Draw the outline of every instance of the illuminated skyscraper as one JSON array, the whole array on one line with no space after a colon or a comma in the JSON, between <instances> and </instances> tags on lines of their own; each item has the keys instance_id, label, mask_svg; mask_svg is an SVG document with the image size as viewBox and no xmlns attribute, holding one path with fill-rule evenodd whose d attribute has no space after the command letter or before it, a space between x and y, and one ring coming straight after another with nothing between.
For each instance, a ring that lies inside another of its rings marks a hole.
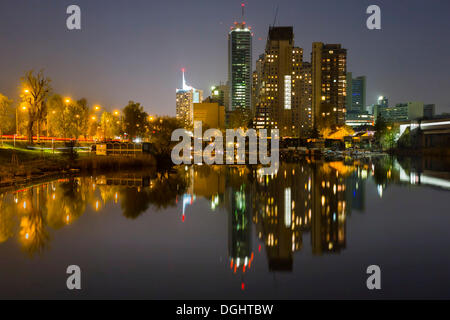
<instances>
[{"instance_id":1,"label":"illuminated skyscraper","mask_svg":"<svg viewBox=\"0 0 450 320\"><path fill-rule=\"evenodd\" d=\"M258 96L255 121L256 128L276 128L280 130L281 136L295 137L300 135L300 115L299 110L301 95L301 67L303 56L303 49L294 46L294 40L293 27L270 27L264 56L257 61L261 65L259 73L258 86L254 89L260 91L254 95Z\"/></svg>"},{"instance_id":2,"label":"illuminated skyscraper","mask_svg":"<svg viewBox=\"0 0 450 320\"><path fill-rule=\"evenodd\" d=\"M176 89L176 115L179 120L181 120L184 126L187 127L191 126L193 123L194 109L193 107L194 103L198 103L202 102L203 98L203 91L199 90L187 85L185 80L184 69L182 69L183 77L183 84L181 89Z\"/></svg>"},{"instance_id":3,"label":"illuminated skyscraper","mask_svg":"<svg viewBox=\"0 0 450 320\"><path fill-rule=\"evenodd\" d=\"M241 108L248 110L251 110L251 98L252 88L251 84L252 76L252 34L249 27L246 24L244 20L240 23L235 22L229 33L228 38L228 81L230 88L230 100L229 111Z\"/></svg>"},{"instance_id":4,"label":"illuminated skyscraper","mask_svg":"<svg viewBox=\"0 0 450 320\"><path fill-rule=\"evenodd\" d=\"M342 125L345 123L347 83L346 64L347 50L342 48L340 44L326 44L314 41L312 49L312 96L313 124L316 128L329 127L333 125Z\"/></svg>"},{"instance_id":5,"label":"illuminated skyscraper","mask_svg":"<svg viewBox=\"0 0 450 320\"><path fill-rule=\"evenodd\" d=\"M312 84L311 63L307 62L302 62L301 74L300 76L301 80L300 83L301 87L300 110L299 112L300 116L300 124L299 122L301 136L305 135L308 136L312 132L313 126L312 119L313 121L312 108Z\"/></svg>"}]
</instances>

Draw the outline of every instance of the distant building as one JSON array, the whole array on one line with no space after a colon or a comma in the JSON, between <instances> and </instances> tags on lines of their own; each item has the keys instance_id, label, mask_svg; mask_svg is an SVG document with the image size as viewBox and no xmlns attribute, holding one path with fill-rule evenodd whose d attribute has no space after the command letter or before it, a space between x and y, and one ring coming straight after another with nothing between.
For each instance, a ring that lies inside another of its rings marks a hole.
<instances>
[{"instance_id":1,"label":"distant building","mask_svg":"<svg viewBox=\"0 0 450 320\"><path fill-rule=\"evenodd\" d=\"M374 114L375 122L380 116L385 120L390 122L403 121L413 120L423 118L424 114L424 106L423 102L410 102L398 104L394 107L385 107L381 105L376 105L374 108Z\"/></svg>"},{"instance_id":2,"label":"distant building","mask_svg":"<svg viewBox=\"0 0 450 320\"><path fill-rule=\"evenodd\" d=\"M312 67L312 97L313 123L316 128L320 129L321 127L333 125L341 125L345 124L347 81L346 83L347 73L346 66L347 50L342 48L340 44L326 44L319 42L313 42L311 57Z\"/></svg>"},{"instance_id":3,"label":"distant building","mask_svg":"<svg viewBox=\"0 0 450 320\"><path fill-rule=\"evenodd\" d=\"M229 104L229 86L227 85L220 84L211 87L211 96L212 102L217 102L220 106L224 106L227 111Z\"/></svg>"},{"instance_id":4,"label":"distant building","mask_svg":"<svg viewBox=\"0 0 450 320\"><path fill-rule=\"evenodd\" d=\"M211 103L194 103L193 109L194 107L193 117L194 121L202 121L202 124L210 128L225 129L225 108L217 103L215 101Z\"/></svg>"},{"instance_id":5,"label":"distant building","mask_svg":"<svg viewBox=\"0 0 450 320\"><path fill-rule=\"evenodd\" d=\"M424 117L428 119L433 119L435 116L435 104L427 104L425 105L424 106Z\"/></svg>"},{"instance_id":6,"label":"distant building","mask_svg":"<svg viewBox=\"0 0 450 320\"><path fill-rule=\"evenodd\" d=\"M264 58L264 54L261 54L256 62L256 68L252 75L252 112L253 116L255 115L257 106L260 104L260 92L262 81L262 77Z\"/></svg>"},{"instance_id":7,"label":"distant building","mask_svg":"<svg viewBox=\"0 0 450 320\"><path fill-rule=\"evenodd\" d=\"M370 126L374 125L374 116L370 114L367 112L347 112L345 124L349 126L354 127L364 126L366 125Z\"/></svg>"},{"instance_id":8,"label":"distant building","mask_svg":"<svg viewBox=\"0 0 450 320\"><path fill-rule=\"evenodd\" d=\"M185 81L184 69L182 70L183 76L183 85L181 89L176 89L176 117L183 123L184 127L190 127L193 123L193 119L194 115L193 104L201 102L203 99L203 91L199 90L187 85Z\"/></svg>"},{"instance_id":9,"label":"distant building","mask_svg":"<svg viewBox=\"0 0 450 320\"><path fill-rule=\"evenodd\" d=\"M347 99L346 106L347 112L355 112L364 113L366 110L366 76L360 76L354 79L350 71L347 75Z\"/></svg>"},{"instance_id":10,"label":"distant building","mask_svg":"<svg viewBox=\"0 0 450 320\"><path fill-rule=\"evenodd\" d=\"M231 111L240 108L251 110L251 100L252 88L251 84L252 80L252 33L244 21L240 23L236 22L229 33L228 38L228 78L230 101L229 109L226 111Z\"/></svg>"}]
</instances>

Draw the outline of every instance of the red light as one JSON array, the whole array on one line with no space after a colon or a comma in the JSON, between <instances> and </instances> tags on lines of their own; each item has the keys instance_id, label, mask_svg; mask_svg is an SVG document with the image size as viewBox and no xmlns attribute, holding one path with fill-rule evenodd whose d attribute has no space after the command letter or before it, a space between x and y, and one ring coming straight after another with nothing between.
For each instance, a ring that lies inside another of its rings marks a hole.
<instances>
[{"instance_id":1,"label":"red light","mask_svg":"<svg viewBox=\"0 0 450 320\"><path fill-rule=\"evenodd\" d=\"M260 244L258 250L261 251L261 246Z\"/></svg>"},{"instance_id":2,"label":"red light","mask_svg":"<svg viewBox=\"0 0 450 320\"><path fill-rule=\"evenodd\" d=\"M243 7L245 7L245 4L243 3L240 5Z\"/></svg>"},{"instance_id":3,"label":"red light","mask_svg":"<svg viewBox=\"0 0 450 320\"><path fill-rule=\"evenodd\" d=\"M181 71L184 72L185 72L185 68L182 68Z\"/></svg>"},{"instance_id":4,"label":"red light","mask_svg":"<svg viewBox=\"0 0 450 320\"><path fill-rule=\"evenodd\" d=\"M246 266L244 264L243 268L243 272L244 274L246 270Z\"/></svg>"},{"instance_id":5,"label":"red light","mask_svg":"<svg viewBox=\"0 0 450 320\"><path fill-rule=\"evenodd\" d=\"M241 286L241 290L245 290L245 283L242 283Z\"/></svg>"},{"instance_id":6,"label":"red light","mask_svg":"<svg viewBox=\"0 0 450 320\"><path fill-rule=\"evenodd\" d=\"M185 216L183 214L182 218L182 222L186 221L185 220Z\"/></svg>"}]
</instances>

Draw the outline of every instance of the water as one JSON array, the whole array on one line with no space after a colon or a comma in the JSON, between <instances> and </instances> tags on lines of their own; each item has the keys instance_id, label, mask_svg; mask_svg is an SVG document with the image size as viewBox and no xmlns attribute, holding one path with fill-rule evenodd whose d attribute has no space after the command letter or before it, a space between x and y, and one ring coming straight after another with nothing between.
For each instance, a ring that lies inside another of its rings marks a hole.
<instances>
[{"instance_id":1,"label":"water","mask_svg":"<svg viewBox=\"0 0 450 320\"><path fill-rule=\"evenodd\" d=\"M242 299L357 298L450 298L450 216L449 207L450 175L439 161L416 161L385 158L371 161L365 160L340 162L308 161L296 164L283 163L275 176L265 177L248 167L205 166L181 167L170 173L145 172L123 173L60 179L0 194L0 298L134 298L207 299L219 298ZM69 291L66 287L66 267L73 264L80 266L82 273L82 291ZM382 291L369 291L366 286L366 268L373 264L380 265Z\"/></svg>"}]
</instances>

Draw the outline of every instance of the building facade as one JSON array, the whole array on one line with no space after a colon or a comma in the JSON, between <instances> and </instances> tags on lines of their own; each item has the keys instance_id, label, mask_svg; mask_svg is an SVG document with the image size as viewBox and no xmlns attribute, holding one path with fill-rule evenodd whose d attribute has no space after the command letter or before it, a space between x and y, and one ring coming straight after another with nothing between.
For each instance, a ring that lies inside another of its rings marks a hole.
<instances>
[{"instance_id":1,"label":"building facade","mask_svg":"<svg viewBox=\"0 0 450 320\"><path fill-rule=\"evenodd\" d=\"M224 106L220 105L216 102L208 103L204 102L202 103L194 103L194 121L201 121L203 126L210 128L219 129L225 129L225 111Z\"/></svg>"},{"instance_id":2,"label":"building facade","mask_svg":"<svg viewBox=\"0 0 450 320\"><path fill-rule=\"evenodd\" d=\"M424 114L424 102L409 102L405 103L398 104L394 107L386 107L378 105L374 106L374 117L375 121L380 117L389 122L405 121L418 119L423 118Z\"/></svg>"},{"instance_id":3,"label":"building facade","mask_svg":"<svg viewBox=\"0 0 450 320\"><path fill-rule=\"evenodd\" d=\"M346 108L347 112L362 113L366 111L366 76L361 76L353 78L351 71L347 75L347 99Z\"/></svg>"},{"instance_id":4,"label":"building facade","mask_svg":"<svg viewBox=\"0 0 450 320\"><path fill-rule=\"evenodd\" d=\"M299 137L300 125L301 80L301 71L303 55L303 49L294 46L294 40L293 27L270 27L264 55L258 61L260 64L260 74L256 91L257 101L255 119L255 127L268 129L275 128L279 129L281 137Z\"/></svg>"},{"instance_id":5,"label":"building facade","mask_svg":"<svg viewBox=\"0 0 450 320\"><path fill-rule=\"evenodd\" d=\"M312 67L312 97L313 123L314 127L318 129L335 125L343 125L345 122L347 86L347 69L346 71L347 50L342 48L340 44L326 44L319 42L313 42L311 57Z\"/></svg>"}]
</instances>

